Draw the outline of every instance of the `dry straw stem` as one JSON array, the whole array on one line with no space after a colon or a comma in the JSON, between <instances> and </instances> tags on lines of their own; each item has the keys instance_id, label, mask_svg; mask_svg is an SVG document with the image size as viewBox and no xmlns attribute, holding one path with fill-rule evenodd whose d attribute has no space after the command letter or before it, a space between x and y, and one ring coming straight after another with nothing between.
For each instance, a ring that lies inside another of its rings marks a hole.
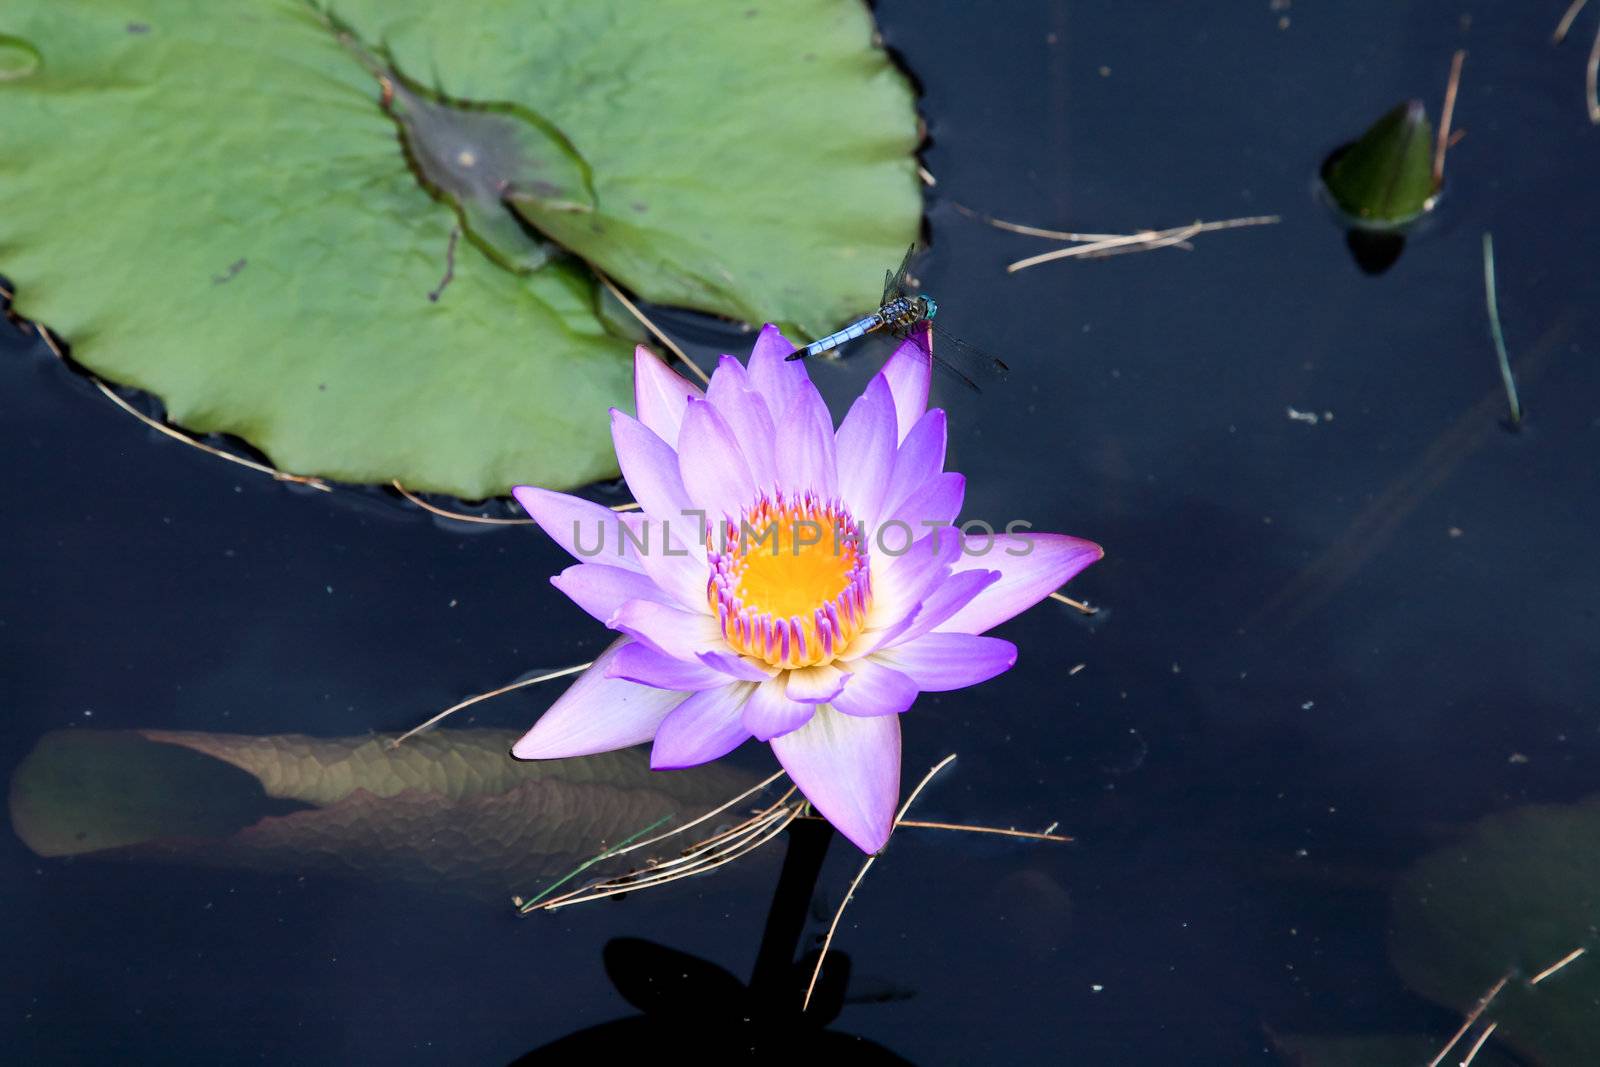
<instances>
[{"instance_id":1,"label":"dry straw stem","mask_svg":"<svg viewBox=\"0 0 1600 1067\"><path fill-rule=\"evenodd\" d=\"M1450 1040L1429 1063L1427 1067L1439 1067L1451 1050L1471 1028L1502 990L1511 978L1511 973L1507 972L1485 993L1465 1019L1462 1025Z\"/></svg>"},{"instance_id":2,"label":"dry straw stem","mask_svg":"<svg viewBox=\"0 0 1600 1067\"><path fill-rule=\"evenodd\" d=\"M602 851L532 899L514 898L520 914L550 910L650 888L704 873L749 854L773 839L798 818L817 818L793 785L768 807L759 810L742 821L684 849L675 859L651 861L626 873L583 886L552 898L548 892L600 860L610 859L653 846L698 826L773 786L785 773L780 770L733 798L669 831L641 840L634 839L654 828L655 824ZM903 818L912 801L938 771L954 759L951 755L929 772L907 800L895 822L896 828L913 827L998 835L1033 840L1072 842L1072 837L1055 833L1056 823L1041 832L930 821L910 820ZM851 887L852 892L866 871L864 867Z\"/></svg>"},{"instance_id":3,"label":"dry straw stem","mask_svg":"<svg viewBox=\"0 0 1600 1067\"><path fill-rule=\"evenodd\" d=\"M1100 609L1084 602L1073 599L1058 592L1053 592L1048 595L1053 599L1066 604L1086 615L1092 615L1097 613Z\"/></svg>"},{"instance_id":4,"label":"dry straw stem","mask_svg":"<svg viewBox=\"0 0 1600 1067\"><path fill-rule=\"evenodd\" d=\"M709 386L709 379L705 372L687 356L685 352L667 335L657 326L610 280L608 276L590 263L590 268L609 291L640 323L696 375L702 383Z\"/></svg>"},{"instance_id":5,"label":"dry straw stem","mask_svg":"<svg viewBox=\"0 0 1600 1067\"><path fill-rule=\"evenodd\" d=\"M514 690L568 676L584 670L593 665L591 661L517 681L490 691L473 696L447 708L391 741L388 746L390 750L397 748L408 739L431 728L451 715L470 706Z\"/></svg>"},{"instance_id":6,"label":"dry straw stem","mask_svg":"<svg viewBox=\"0 0 1600 1067\"><path fill-rule=\"evenodd\" d=\"M1578 15L1586 5L1587 0L1573 0L1564 13L1554 32L1552 38L1553 43L1558 44L1563 42L1571 26Z\"/></svg>"},{"instance_id":7,"label":"dry straw stem","mask_svg":"<svg viewBox=\"0 0 1600 1067\"><path fill-rule=\"evenodd\" d=\"M534 524L534 520L526 517L497 517L478 515L453 510L430 503L405 487L397 478L391 482L392 487L404 498L411 503L437 516L472 524L517 526ZM614 512L625 512L639 509L641 505L635 501L610 506Z\"/></svg>"},{"instance_id":8,"label":"dry straw stem","mask_svg":"<svg viewBox=\"0 0 1600 1067\"><path fill-rule=\"evenodd\" d=\"M1596 35L1586 65L1586 100L1589 117L1592 123L1600 124L1600 26L1597 27ZM1575 19L1585 6L1588 0L1573 0L1564 13L1552 36L1553 43L1560 44L1564 41Z\"/></svg>"},{"instance_id":9,"label":"dry straw stem","mask_svg":"<svg viewBox=\"0 0 1600 1067\"><path fill-rule=\"evenodd\" d=\"M1511 972L1507 972L1479 1000L1450 1040L1429 1063L1427 1067L1439 1067L1451 1051L1471 1029L1512 978ZM1554 975L1587 953L1586 947L1579 946L1528 980L1530 986L1536 986ZM1480 1035L1461 1063L1461 1067L1467 1067L1497 1028L1497 1022L1491 1022Z\"/></svg>"},{"instance_id":10,"label":"dry straw stem","mask_svg":"<svg viewBox=\"0 0 1600 1067\"><path fill-rule=\"evenodd\" d=\"M426 511L439 516L462 522L487 525L527 525L534 521L529 518L510 518L475 515L456 511L435 505L425 500L408 490L399 480L395 478L391 483L394 489L408 501Z\"/></svg>"},{"instance_id":11,"label":"dry straw stem","mask_svg":"<svg viewBox=\"0 0 1600 1067\"><path fill-rule=\"evenodd\" d=\"M1190 238L1202 233L1228 229L1271 224L1281 221L1280 215L1254 216L1208 222L1199 220L1188 225L1162 230L1147 230L1132 234L1110 235L1084 243L1043 253L1010 263L1006 269L1009 274L1048 262L1074 257L1110 255L1146 251L1186 242Z\"/></svg>"},{"instance_id":12,"label":"dry straw stem","mask_svg":"<svg viewBox=\"0 0 1600 1067\"><path fill-rule=\"evenodd\" d=\"M517 904L520 915L540 910L546 911L652 887L707 872L750 853L781 834L805 807L804 801L790 801L796 790L792 787L772 805L731 828L686 849L678 858L648 865L622 875L580 888L552 899ZM683 831L729 806L725 805L668 833L627 848L603 852L597 859L619 854Z\"/></svg>"},{"instance_id":13,"label":"dry straw stem","mask_svg":"<svg viewBox=\"0 0 1600 1067\"><path fill-rule=\"evenodd\" d=\"M806 989L801 1008L802 1012L807 1010L833 939L844 912L859 885L878 857L876 853L867 858L853 879L830 924ZM912 791L897 814L891 832L900 825L912 804L937 774L957 758L953 752L933 766Z\"/></svg>"},{"instance_id":14,"label":"dry straw stem","mask_svg":"<svg viewBox=\"0 0 1600 1067\"><path fill-rule=\"evenodd\" d=\"M1466 1057L1461 1062L1460 1067L1469 1067L1481 1049L1497 1028L1498 1022L1491 1022L1480 1035L1478 1039L1472 1046Z\"/></svg>"},{"instance_id":15,"label":"dry straw stem","mask_svg":"<svg viewBox=\"0 0 1600 1067\"><path fill-rule=\"evenodd\" d=\"M784 770L779 770L761 782L735 797L670 831L617 850L611 855L620 855L643 848L684 832L723 812L750 797L764 791L785 774ZM790 794L785 794L784 799Z\"/></svg>"},{"instance_id":16,"label":"dry straw stem","mask_svg":"<svg viewBox=\"0 0 1600 1067\"><path fill-rule=\"evenodd\" d=\"M1587 949L1580 946L1530 979L1529 986L1536 986L1581 957L1586 953Z\"/></svg>"},{"instance_id":17,"label":"dry straw stem","mask_svg":"<svg viewBox=\"0 0 1600 1067\"><path fill-rule=\"evenodd\" d=\"M1432 171L1432 178L1435 189L1441 186L1447 150L1453 143L1450 133L1463 63L1466 56L1465 50L1457 50L1454 54L1443 103Z\"/></svg>"},{"instance_id":18,"label":"dry straw stem","mask_svg":"<svg viewBox=\"0 0 1600 1067\"><path fill-rule=\"evenodd\" d=\"M921 828L996 835L1022 839L1049 841L1063 843L1073 843L1076 839L1070 836L1054 833L1055 822L1046 831L1026 831L1017 829L935 821L901 819L896 822L896 828ZM821 816L813 814L802 814L800 819L821 820Z\"/></svg>"},{"instance_id":19,"label":"dry straw stem","mask_svg":"<svg viewBox=\"0 0 1600 1067\"><path fill-rule=\"evenodd\" d=\"M1009 828L990 827L970 824L963 824L932 821L899 819L896 827L923 828L985 834L991 834L1022 839L1049 841L1063 843L1071 843L1076 840L1071 836L1054 833L1050 830L1042 831L1026 831Z\"/></svg>"},{"instance_id":20,"label":"dry straw stem","mask_svg":"<svg viewBox=\"0 0 1600 1067\"><path fill-rule=\"evenodd\" d=\"M1099 233L1084 233L1046 229L999 219L976 211L959 203L953 203L958 212L1002 230L1028 236L1034 236L1062 241L1083 242L1102 241L1125 236L1121 234Z\"/></svg>"},{"instance_id":21,"label":"dry straw stem","mask_svg":"<svg viewBox=\"0 0 1600 1067\"><path fill-rule=\"evenodd\" d=\"M1586 84L1587 104L1590 121L1595 124L1600 124L1600 27L1597 27L1596 35L1586 65Z\"/></svg>"},{"instance_id":22,"label":"dry straw stem","mask_svg":"<svg viewBox=\"0 0 1600 1067\"><path fill-rule=\"evenodd\" d=\"M332 492L332 487L319 478L292 474L209 445L139 411L117 393L103 380L96 375L85 371L86 376L97 389L120 408L150 428L172 439L209 454L274 478L275 480L305 485L323 492ZM51 352L65 364L66 358L64 350L48 328L36 323L39 335ZM6 293L6 299L10 300L10 294Z\"/></svg>"}]
</instances>

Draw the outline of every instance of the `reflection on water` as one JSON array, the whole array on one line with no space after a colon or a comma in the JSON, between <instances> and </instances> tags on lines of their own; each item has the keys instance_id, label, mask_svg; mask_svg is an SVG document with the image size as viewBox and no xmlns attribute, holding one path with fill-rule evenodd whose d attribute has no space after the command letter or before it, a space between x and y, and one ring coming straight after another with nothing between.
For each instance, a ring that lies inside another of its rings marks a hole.
<instances>
[{"instance_id":1,"label":"reflection on water","mask_svg":"<svg viewBox=\"0 0 1600 1067\"><path fill-rule=\"evenodd\" d=\"M1015 371L976 402L949 394L951 462L972 476L965 517L1012 517L1095 536L1110 553L1080 595L1106 608L1091 620L1053 604L1006 625L1020 667L978 691L919 700L906 724L908 767L959 751L961 772L918 804L930 819L1060 819L1074 849L1035 849L952 834L899 837L846 914L836 946L859 964L837 1026L919 1062L1412 1067L1430 1062L1492 982L1516 972L1467 1042L1499 1023L1472 1066L1594 1067L1595 849L1596 685L1600 421L1600 199L1591 192L1600 142L1581 105L1581 58L1548 43L1558 8L1496 0L1464 7L1357 0L1339 4L1031 5L883 3L874 8L884 35L927 86L929 284L956 333L983 338ZM13 792L14 835L0 835L1 919L22 1062L265 1062L504 1063L578 1032L602 1050L620 1030L664 1034L700 991L722 1033L793 1041L817 1026L776 1010L771 1025L743 1024L754 990L794 988L748 980L767 900L753 885L783 844L699 880L518 921L509 904L685 801L670 776L496 784L451 794L449 767L482 768L477 756L438 757L410 792L356 782L365 731L396 730L536 664L582 663L604 646L600 628L544 585L569 560L531 530L460 527L379 495L302 493L152 436L30 339L0 325L5 566L0 568L0 684L10 700L0 768L95 767L74 785ZM1435 94L1448 55L1468 47L1447 193L1386 274L1363 276L1307 183L1327 154L1400 98ZM1283 222L1206 244L1006 274L1018 238L959 215L952 205L1095 233L1270 212ZM1528 419L1513 436L1485 315L1481 236L1495 233L1499 302ZM271 740L216 753L130 728L148 725L279 738L301 729L352 740L275 756ZM542 710L543 693L472 709L507 732L484 746L487 761ZM875 366L868 353L814 370L839 416ZM835 849L807 935L826 923L854 869ZM915 999L856 1006L868 968ZM358 875L346 880L243 874L231 865ZM1584 944L1592 951L1534 988L1536 970ZM45 759L67 725L86 751ZM178 859L161 869L97 856ZM479 893L478 901L373 880ZM593 798L594 823L580 826L578 793ZM705 809L742 789L706 787ZM1591 2L1573 34L1600 27Z\"/></svg>"},{"instance_id":2,"label":"reflection on water","mask_svg":"<svg viewBox=\"0 0 1600 1067\"><path fill-rule=\"evenodd\" d=\"M816 949L795 960L826 850L835 833L825 822L801 823L791 824L784 866L771 904L750 982L746 985L726 969L685 952L642 939L621 937L606 943L603 953L606 973L618 992L639 1014L588 1028L536 1049L515 1061L521 1067L561 1061L604 1062L597 1057L647 1057L667 1049L692 1050L693 1055L718 1063L732 1057L770 1056L786 1063L801 1055L847 1055L849 1063L902 1064L910 1062L871 1041L827 1029L844 1006L850 979L850 958L830 951L806 1009L806 990L819 959Z\"/></svg>"},{"instance_id":3,"label":"reflection on water","mask_svg":"<svg viewBox=\"0 0 1600 1067\"><path fill-rule=\"evenodd\" d=\"M149 730L117 731L70 730L47 733L15 772L10 789L10 816L15 833L38 855L170 860L269 871L319 872L407 882L503 900L569 870L610 843L664 819L663 829L714 808L751 784L722 765L671 773L651 772L642 749L547 763L517 762L507 757L515 732L492 730L439 730L392 746L393 734L327 740L299 735L254 736Z\"/></svg>"}]
</instances>

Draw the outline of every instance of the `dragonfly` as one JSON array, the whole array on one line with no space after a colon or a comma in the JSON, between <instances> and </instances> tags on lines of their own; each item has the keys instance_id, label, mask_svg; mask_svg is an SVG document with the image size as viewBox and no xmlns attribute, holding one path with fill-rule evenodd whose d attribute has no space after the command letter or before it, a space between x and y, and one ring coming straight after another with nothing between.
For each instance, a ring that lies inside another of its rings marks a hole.
<instances>
[{"instance_id":1,"label":"dragonfly","mask_svg":"<svg viewBox=\"0 0 1600 1067\"><path fill-rule=\"evenodd\" d=\"M898 269L886 273L884 289L879 309L827 336L813 342L787 357L791 361L822 354L870 333L885 330L898 339L911 342L935 365L974 391L981 391L977 378L1002 378L1010 369L1002 360L979 351L932 323L938 306L932 297L913 290L908 268L917 250L915 243L907 251ZM928 331L915 330L924 321L928 324ZM939 351L935 351L934 337L939 339Z\"/></svg>"}]
</instances>

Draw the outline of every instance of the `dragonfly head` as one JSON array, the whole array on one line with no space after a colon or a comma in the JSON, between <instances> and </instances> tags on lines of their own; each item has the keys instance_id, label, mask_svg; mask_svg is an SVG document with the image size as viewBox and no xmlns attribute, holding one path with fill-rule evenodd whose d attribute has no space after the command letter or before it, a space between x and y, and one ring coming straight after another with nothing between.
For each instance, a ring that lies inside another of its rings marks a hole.
<instances>
[{"instance_id":1,"label":"dragonfly head","mask_svg":"<svg viewBox=\"0 0 1600 1067\"><path fill-rule=\"evenodd\" d=\"M931 320L935 315L937 311L937 303L933 298L924 294L919 294L918 298L924 306L924 318Z\"/></svg>"}]
</instances>

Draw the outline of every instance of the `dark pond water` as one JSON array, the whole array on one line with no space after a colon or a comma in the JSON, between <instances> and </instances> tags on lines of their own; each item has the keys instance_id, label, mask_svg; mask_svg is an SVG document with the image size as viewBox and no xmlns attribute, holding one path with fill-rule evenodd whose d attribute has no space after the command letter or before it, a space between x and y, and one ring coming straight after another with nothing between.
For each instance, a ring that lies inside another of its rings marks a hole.
<instances>
[{"instance_id":1,"label":"dark pond water","mask_svg":"<svg viewBox=\"0 0 1600 1067\"><path fill-rule=\"evenodd\" d=\"M921 272L948 328L1008 360L1012 378L976 398L949 388L953 465L969 476L968 514L1093 537L1108 553L1069 590L1105 609L1091 620L1050 602L1002 628L1022 649L1019 668L989 686L923 699L905 721L908 782L949 751L960 755L918 804L922 818L1041 828L1058 821L1072 846L904 830L864 883L837 936L851 973L834 1032L840 1055L893 1055L916 1063L1293 1064L1284 1035L1408 1035L1440 1047L1496 972L1514 967L1521 987L1548 945L1474 957L1446 998L1404 978L1393 951L1398 880L1424 855L1464 839L1475 820L1537 803L1572 804L1597 790L1600 388L1600 134L1583 113L1583 57L1599 11L1586 12L1563 49L1548 43L1562 4L1257 1L1234 4L881 5L883 34L923 84L932 251ZM595 655L606 635L544 584L563 559L528 528L466 529L377 493L290 488L147 432L19 331L5 327L0 658L8 714L0 764L16 768L46 732L143 728L339 738L406 728L462 696ZM340 875L312 859L271 868L40 858L10 833L0 839L6 1059L42 1063L504 1063L567 1038L548 1062L641 1036L692 1051L729 1032L793 1050L794 1014L765 1016L703 961L748 980L780 877L784 841L715 875L613 902L518 920L507 902L456 893L447 876ZM1402 98L1423 96L1434 116L1454 49L1468 49L1443 205L1386 274L1364 275L1311 188L1321 159ZM1281 225L1201 235L1192 249L1055 263L1007 276L1005 263L1051 246L975 222L957 204L1022 223L1101 232L1276 212ZM1528 419L1511 433L1484 312L1480 237L1496 235L1500 305ZM836 841L820 874L800 948L811 947L860 858ZM472 727L525 728L553 694L535 689L473 709ZM865 358L820 372L837 414L873 369ZM1559 1064L1526 1025L1484 1053ZM654 999L658 1021L572 1038ZM1598 963L1578 962L1544 988L1596 989ZM1593 947L1597 908L1549 942ZM804 914L811 883L791 869L782 914ZM1594 894L1529 873L1530 895ZM1593 855L1594 821L1553 847ZM1463 865L1461 882L1517 879ZM751 745L743 764L764 774L771 756ZM1504 933L1461 926L1462 945ZM624 937L689 954L670 959Z\"/></svg>"}]
</instances>

